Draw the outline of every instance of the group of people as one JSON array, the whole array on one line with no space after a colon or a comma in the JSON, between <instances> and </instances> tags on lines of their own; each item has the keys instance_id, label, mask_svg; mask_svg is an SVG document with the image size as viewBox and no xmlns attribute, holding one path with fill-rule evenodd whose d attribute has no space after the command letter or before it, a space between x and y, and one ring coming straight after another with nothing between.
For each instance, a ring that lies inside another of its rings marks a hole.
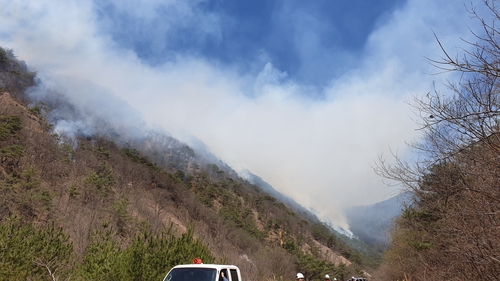
<instances>
[{"instance_id":1,"label":"group of people","mask_svg":"<svg viewBox=\"0 0 500 281\"><path fill-rule=\"evenodd\" d=\"M301 273L297 273L296 277L296 281L304 281L305 279L304 280L304 275ZM337 281L337 278L333 278L333 280L331 280L329 275L327 273L325 276L325 281ZM348 281L356 281L356 279L353 275L353 277L347 280Z\"/></svg>"}]
</instances>

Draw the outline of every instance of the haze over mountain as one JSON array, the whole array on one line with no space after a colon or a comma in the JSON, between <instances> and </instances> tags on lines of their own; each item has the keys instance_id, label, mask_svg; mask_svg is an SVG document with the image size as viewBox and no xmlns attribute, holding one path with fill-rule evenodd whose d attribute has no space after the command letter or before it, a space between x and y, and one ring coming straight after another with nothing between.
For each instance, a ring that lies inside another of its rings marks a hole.
<instances>
[{"instance_id":1,"label":"haze over mountain","mask_svg":"<svg viewBox=\"0 0 500 281\"><path fill-rule=\"evenodd\" d=\"M194 257L202 257L203 261L236 264L242 269L249 280L272 278L280 280L300 270L312 278L330 272L341 276L354 274L367 276L380 263L380 254L358 240L348 238L334 231L331 226L321 223L315 215L289 198L284 198L285 205L269 193L278 194L273 188L255 176L254 182L266 185L264 189L238 176L234 170L211 154L198 147L194 149L162 132L145 129L143 135L127 134L127 130L99 116L90 115L75 105L63 94L51 91L41 100L33 100L25 95L35 89L37 75L30 71L25 62L16 59L12 50L0 49L0 193L0 240L9 246L9 251L0 253L5 269L0 271L0 280L39 280L49 276L53 279L100 280L116 279L120 275L120 280L159 279L174 265L191 262ZM77 129L56 132L57 124ZM79 126L89 120L93 126Z\"/></svg>"},{"instance_id":2,"label":"haze over mountain","mask_svg":"<svg viewBox=\"0 0 500 281\"><path fill-rule=\"evenodd\" d=\"M424 58L441 55L433 31L445 46L460 47L471 36L469 29L476 30L464 20L468 15L461 2L443 0L367 1L257 1L245 4L235 4L230 1L78 1L16 1L0 0L0 46L14 49L17 56L38 72L38 86L28 93L35 100L42 101L53 95L62 95L78 108L78 117L63 111L51 113L56 132L70 136L78 134L97 134L104 122L112 123L116 134L140 139L153 130L168 134L194 147L201 142L214 155L242 175L248 170L262 178L278 191L309 209L313 209L345 229L350 229L342 211L348 206L378 202L397 193L386 187L373 172L372 166L379 154L390 154L391 149L404 157L409 155L404 143L418 136L406 101L414 94L424 94L433 88L429 74L435 72Z\"/></svg>"},{"instance_id":3,"label":"haze over mountain","mask_svg":"<svg viewBox=\"0 0 500 281\"><path fill-rule=\"evenodd\" d=\"M389 232L393 225L393 220L402 213L404 206L411 202L411 195L408 193L401 193L401 194L380 202L374 204L361 206L351 206L346 209L345 213L347 221L354 236L367 244L377 248L385 248L389 245L390 234Z\"/></svg>"}]
</instances>

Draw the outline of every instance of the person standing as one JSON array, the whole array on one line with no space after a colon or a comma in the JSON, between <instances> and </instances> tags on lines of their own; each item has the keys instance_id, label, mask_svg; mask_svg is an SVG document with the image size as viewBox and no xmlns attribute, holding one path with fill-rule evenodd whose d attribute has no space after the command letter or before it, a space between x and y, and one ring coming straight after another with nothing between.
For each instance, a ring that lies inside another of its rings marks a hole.
<instances>
[{"instance_id":1,"label":"person standing","mask_svg":"<svg viewBox=\"0 0 500 281\"><path fill-rule=\"evenodd\" d=\"M301 273L297 273L296 276L296 281L303 281L304 279L304 275Z\"/></svg>"}]
</instances>

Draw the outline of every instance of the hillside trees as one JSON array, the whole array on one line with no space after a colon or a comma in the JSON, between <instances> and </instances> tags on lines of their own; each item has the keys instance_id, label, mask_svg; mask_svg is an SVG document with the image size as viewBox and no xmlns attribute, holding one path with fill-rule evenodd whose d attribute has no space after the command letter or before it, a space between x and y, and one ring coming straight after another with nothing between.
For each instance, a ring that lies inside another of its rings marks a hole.
<instances>
[{"instance_id":1,"label":"hillside trees","mask_svg":"<svg viewBox=\"0 0 500 281\"><path fill-rule=\"evenodd\" d=\"M200 258L206 263L213 263L217 261L210 252L209 248L198 238L194 238L194 230L191 225L187 231L179 236L177 236L171 227L163 231L157 232L148 231L146 230L139 234L135 235L130 244L124 249L116 242L113 231L109 229L102 231L97 231L92 234L91 241L83 257L83 261L75 272L75 276L82 278L82 280L161 280L169 269L176 265L190 263L194 257Z\"/></svg>"},{"instance_id":2,"label":"hillside trees","mask_svg":"<svg viewBox=\"0 0 500 281\"><path fill-rule=\"evenodd\" d=\"M59 120L76 120L80 117L77 107L64 98L64 93L52 92L30 108L24 106L30 102L22 93L28 85L30 75L22 63L15 58L12 51L6 51L4 55L0 54L0 85L6 86L0 90L0 227L6 226L10 214L17 216L21 222L11 229L14 234L0 237L0 247L11 237L21 237L25 228L37 234L49 231L43 225L55 225L57 230L62 229L58 239L61 249L71 245L71 255L61 254L61 260L31 258L26 260L4 258L2 262L21 268L31 266L28 273L4 278L11 280L25 280L32 275L34 279L110 280L124 276L147 280L157 279L168 270L169 263L189 262L192 257L185 256L176 260L167 259L165 245L175 250L170 242L179 236L164 230L171 222L180 233L194 231L190 235L203 238L210 247L199 244L196 239L180 244L187 255L198 255L208 262L218 257L222 261L238 265L249 280L275 276L283 277L293 275L299 267L318 276L337 271L338 267L325 261L340 252L351 254L356 251L343 251L349 247L341 240L336 240L326 227L313 232L312 227L315 221L311 215L298 213L256 186L241 178L226 165L206 159L200 160L192 149L165 134L153 134L142 140L119 139L104 132L113 132L112 124L106 124L106 130L91 136L57 135L41 115L62 107L67 114L58 116ZM331 256L312 248L324 242ZM196 231L185 229L191 223L196 224ZM4 93L5 89L19 94ZM346 273L355 269L347 266ZM314 236L322 242L314 241ZM22 243L19 239L12 243Z\"/></svg>"},{"instance_id":3,"label":"hillside trees","mask_svg":"<svg viewBox=\"0 0 500 281\"><path fill-rule=\"evenodd\" d=\"M14 54L13 50L0 47L0 93L4 91L8 91L19 100L27 101L24 95L24 91L29 87L34 85L34 79L37 73L28 71L27 64L23 61L17 60Z\"/></svg>"},{"instance_id":4,"label":"hillside trees","mask_svg":"<svg viewBox=\"0 0 500 281\"><path fill-rule=\"evenodd\" d=\"M385 261L388 266L386 280L462 280L497 279L500 274L500 101L500 88L498 82L500 75L500 44L497 26L500 15L495 1L483 0L492 18L490 22L481 17L474 6L469 10L472 16L478 20L484 31L480 34L475 34L477 42L467 42L471 48L461 55L452 55L442 46L444 55L440 60L430 60L439 69L461 74L457 82L449 82L445 94L437 90L422 97L416 97L412 104L421 118L420 124L424 136L421 141L410 145L420 157L410 162L397 159L396 165L387 165L382 158L377 171L383 176L401 184L414 194L414 202L407 206L392 232L391 249L386 253Z\"/></svg>"},{"instance_id":5,"label":"hillside trees","mask_svg":"<svg viewBox=\"0 0 500 281\"><path fill-rule=\"evenodd\" d=\"M30 224L23 224L19 218L12 216L7 218L0 225L0 280L57 280L56 276L59 277L64 277L68 276L73 252L72 244L68 241L68 236L60 229L56 228L52 225L48 227L38 228Z\"/></svg>"}]
</instances>

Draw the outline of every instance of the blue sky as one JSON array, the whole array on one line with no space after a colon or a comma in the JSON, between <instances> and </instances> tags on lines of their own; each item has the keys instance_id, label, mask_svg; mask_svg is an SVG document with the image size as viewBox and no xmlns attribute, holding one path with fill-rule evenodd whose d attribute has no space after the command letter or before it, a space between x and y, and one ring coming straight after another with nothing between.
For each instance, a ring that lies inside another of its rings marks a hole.
<instances>
[{"instance_id":1,"label":"blue sky","mask_svg":"<svg viewBox=\"0 0 500 281\"><path fill-rule=\"evenodd\" d=\"M273 1L267 0L245 1L198 1L193 3L191 16L199 19L172 21L172 15L178 13L176 7L165 5L156 5L154 11L145 15L134 8L123 7L121 2L108 1L96 1L96 10L99 18L99 22L118 44L125 48L133 50L141 60L150 65L156 65L175 60L178 55L189 55L203 58L227 65L235 65L243 72L257 72L268 62L282 71L286 72L291 79L318 87L323 87L334 75L338 76L356 62L355 57L361 56L368 37L378 24L382 24L394 10L404 5L405 1L397 0L364 1L360 0L344 1ZM261 60L262 55L266 55L266 61Z\"/></svg>"},{"instance_id":2,"label":"blue sky","mask_svg":"<svg viewBox=\"0 0 500 281\"><path fill-rule=\"evenodd\" d=\"M404 157L409 157L406 143L418 137L415 112L407 105L414 95L423 95L432 89L433 82L446 93L443 81L454 78L448 74L438 75L424 57L439 58L441 52L433 34L437 34L445 47L454 55L465 45L461 39L473 40L469 29L478 30L478 23L472 20L461 1L438 0L320 1L291 1L113 0L95 1L59 0L0 1L0 46L14 49L15 54L39 73L40 85L32 94L39 98L54 90L64 94L85 112L87 119L56 124L59 133L95 128L97 117L105 118L134 134L142 127L159 128L184 141L201 140L216 155L243 174L248 169L305 206L313 208L345 227L342 209L348 206L374 203L395 195L395 190L386 186L372 169L380 154L390 157L391 150Z\"/></svg>"}]
</instances>

